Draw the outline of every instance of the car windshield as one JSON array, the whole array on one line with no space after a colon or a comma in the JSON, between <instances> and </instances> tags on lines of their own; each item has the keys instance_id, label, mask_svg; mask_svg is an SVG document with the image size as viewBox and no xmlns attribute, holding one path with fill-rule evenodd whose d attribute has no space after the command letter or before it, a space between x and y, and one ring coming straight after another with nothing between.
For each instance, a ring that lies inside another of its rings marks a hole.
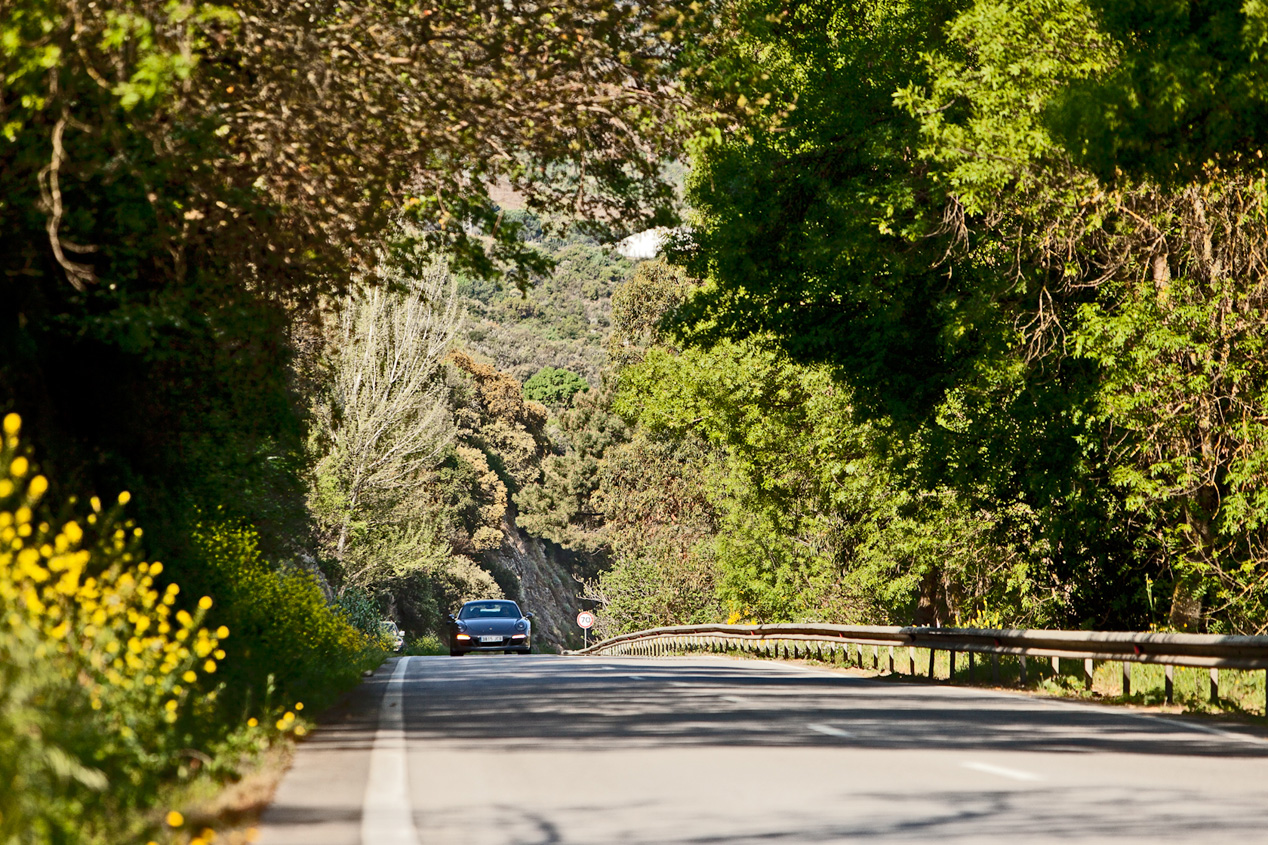
<instances>
[{"instance_id":1,"label":"car windshield","mask_svg":"<svg viewBox=\"0 0 1268 845\"><path fill-rule=\"evenodd\" d=\"M498 601L471 603L464 605L459 614L460 619L490 619L494 618L509 619L519 619L521 614L518 607L514 602Z\"/></svg>"}]
</instances>

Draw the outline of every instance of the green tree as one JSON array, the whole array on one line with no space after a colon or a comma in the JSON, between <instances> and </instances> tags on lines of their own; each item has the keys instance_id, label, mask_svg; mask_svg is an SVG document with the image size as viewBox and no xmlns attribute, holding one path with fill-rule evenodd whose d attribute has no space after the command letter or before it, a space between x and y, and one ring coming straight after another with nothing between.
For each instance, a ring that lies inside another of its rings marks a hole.
<instances>
[{"instance_id":1,"label":"green tree","mask_svg":"<svg viewBox=\"0 0 1268 845\"><path fill-rule=\"evenodd\" d=\"M577 374L564 369L544 367L524 384L524 395L527 400L539 402L548 405L566 405L572 402L576 394L589 390L589 386L585 380Z\"/></svg>"}]
</instances>

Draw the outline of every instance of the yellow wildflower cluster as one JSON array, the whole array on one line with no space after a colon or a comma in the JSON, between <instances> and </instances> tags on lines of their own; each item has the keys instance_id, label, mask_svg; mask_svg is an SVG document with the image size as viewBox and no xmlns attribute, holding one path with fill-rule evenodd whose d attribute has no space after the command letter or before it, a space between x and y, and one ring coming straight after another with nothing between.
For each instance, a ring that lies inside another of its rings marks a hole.
<instances>
[{"instance_id":1,"label":"yellow wildflower cluster","mask_svg":"<svg viewBox=\"0 0 1268 845\"><path fill-rule=\"evenodd\" d=\"M153 742L152 729L156 723L176 723L199 676L216 672L216 662L225 656L219 645L229 632L223 627L210 632L200 622L212 600L203 597L195 614L176 609L179 588L174 583L161 590L156 582L163 565L138 561L133 550L141 531L119 520L117 507L105 511L95 497L83 526L73 519L56 526L40 517L39 504L49 485L18 452L21 419L12 413L3 420L3 446L0 450L0 653L19 649L40 663L56 665L80 687L96 717L114 729L110 742L139 749ZM119 495L120 506L129 500L127 493ZM123 746L112 751L128 754Z\"/></svg>"}]
</instances>

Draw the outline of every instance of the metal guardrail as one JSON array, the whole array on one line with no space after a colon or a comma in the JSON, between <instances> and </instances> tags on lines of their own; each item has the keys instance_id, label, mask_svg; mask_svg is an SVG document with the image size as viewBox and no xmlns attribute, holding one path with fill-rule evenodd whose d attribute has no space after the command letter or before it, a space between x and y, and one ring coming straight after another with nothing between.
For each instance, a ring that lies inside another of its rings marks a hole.
<instances>
[{"instance_id":1,"label":"metal guardrail","mask_svg":"<svg viewBox=\"0 0 1268 845\"><path fill-rule=\"evenodd\" d=\"M917 675L915 650L928 650L928 673L932 678L936 652L949 653L952 678L958 653L967 655L970 680L975 678L976 655L990 655L994 680L999 681L999 656L1014 656L1019 659L1021 683L1026 684L1028 657L1049 658L1057 672L1060 660L1082 660L1085 686L1090 689L1095 661L1121 662L1123 696L1131 693L1131 667L1133 663L1160 664L1165 667L1165 697L1169 704L1173 698L1173 666L1209 668L1211 698L1219 699L1219 669L1265 670L1265 708L1268 712L1268 637L1090 631L859 626L816 624L726 625L705 624L657 628L614 637L572 654L603 655L665 656L692 650L756 653L777 657L814 656L853 662L852 649L857 648L859 666L865 665L865 649L870 648L872 668L881 669L883 647L887 650L888 671L895 672L896 649L907 648L908 674Z\"/></svg>"}]
</instances>

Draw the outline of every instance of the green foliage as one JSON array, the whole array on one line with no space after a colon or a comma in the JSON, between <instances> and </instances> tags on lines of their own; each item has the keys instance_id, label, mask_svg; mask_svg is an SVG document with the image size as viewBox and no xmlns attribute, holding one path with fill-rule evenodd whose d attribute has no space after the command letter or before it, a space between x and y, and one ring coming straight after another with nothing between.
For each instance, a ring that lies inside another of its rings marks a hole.
<instances>
[{"instance_id":1,"label":"green foliage","mask_svg":"<svg viewBox=\"0 0 1268 845\"><path fill-rule=\"evenodd\" d=\"M568 370L549 367L544 367L523 385L525 399L549 405L565 405L571 403L576 393L589 390L587 382L580 376Z\"/></svg>"},{"instance_id":2,"label":"green foliage","mask_svg":"<svg viewBox=\"0 0 1268 845\"><path fill-rule=\"evenodd\" d=\"M412 656L434 656L447 655L449 651L448 646L435 635L426 635L406 642L405 654Z\"/></svg>"},{"instance_id":3,"label":"green foliage","mask_svg":"<svg viewBox=\"0 0 1268 845\"><path fill-rule=\"evenodd\" d=\"M1259 4L1111 4L1067 0L1003 3L987 0L920 7L875 0L781 11L757 2L739 3L732 48L694 54L698 90L721 106L747 100L740 132L699 138L690 195L699 223L678 257L705 281L673 315L678 343L720 349L728 338L779 350L798 366L828 364L830 382L849 396L850 416L839 428L862 435L858 448L893 511L854 510L846 525L866 514L910 560L874 581L910 595L920 559L984 562L919 588L922 602L945 590L948 608L1069 621L1088 625L1262 631L1259 477L1263 266L1262 74L1256 61L1263 28ZM786 572L808 543L787 505L766 518L757 495L738 514L740 535L802 541L748 556L743 583L784 584L763 607L785 609L820 589L814 583L764 576L762 566ZM668 426L708 415L739 380L732 378L706 402L643 400ZM852 551L854 571L873 558L866 530ZM660 367L635 386L650 397L671 372ZM970 540L971 553L935 530L940 521ZM749 431L756 421L740 418L718 431ZM814 519L833 512L835 502L803 509ZM757 490L779 489L763 466Z\"/></svg>"},{"instance_id":4,"label":"green foliage","mask_svg":"<svg viewBox=\"0 0 1268 845\"><path fill-rule=\"evenodd\" d=\"M259 706L267 690L273 689L286 701L302 700L320 708L342 690L356 683L365 662L374 658L367 636L350 625L346 617L327 603L316 573L292 566L273 568L261 553L258 536L250 526L219 514L204 518L191 532L191 551L200 563L196 583L216 601L209 621L227 626L237 636L224 646L227 656L221 679L226 685L225 699L230 712Z\"/></svg>"},{"instance_id":5,"label":"green foliage","mask_svg":"<svg viewBox=\"0 0 1268 845\"><path fill-rule=\"evenodd\" d=\"M1200 178L1210 161L1234 168L1250 162L1256 168L1268 135L1268 74L1263 63L1268 42L1268 7L1256 0L1209 0L1203 3L1173 2L1109 2L1090 0L1101 31L1122 46L1112 70L1080 81L1057 93L1049 106L1050 120L1062 142L1075 158L1106 181L1115 181L1119 174L1175 186Z\"/></svg>"}]
</instances>

